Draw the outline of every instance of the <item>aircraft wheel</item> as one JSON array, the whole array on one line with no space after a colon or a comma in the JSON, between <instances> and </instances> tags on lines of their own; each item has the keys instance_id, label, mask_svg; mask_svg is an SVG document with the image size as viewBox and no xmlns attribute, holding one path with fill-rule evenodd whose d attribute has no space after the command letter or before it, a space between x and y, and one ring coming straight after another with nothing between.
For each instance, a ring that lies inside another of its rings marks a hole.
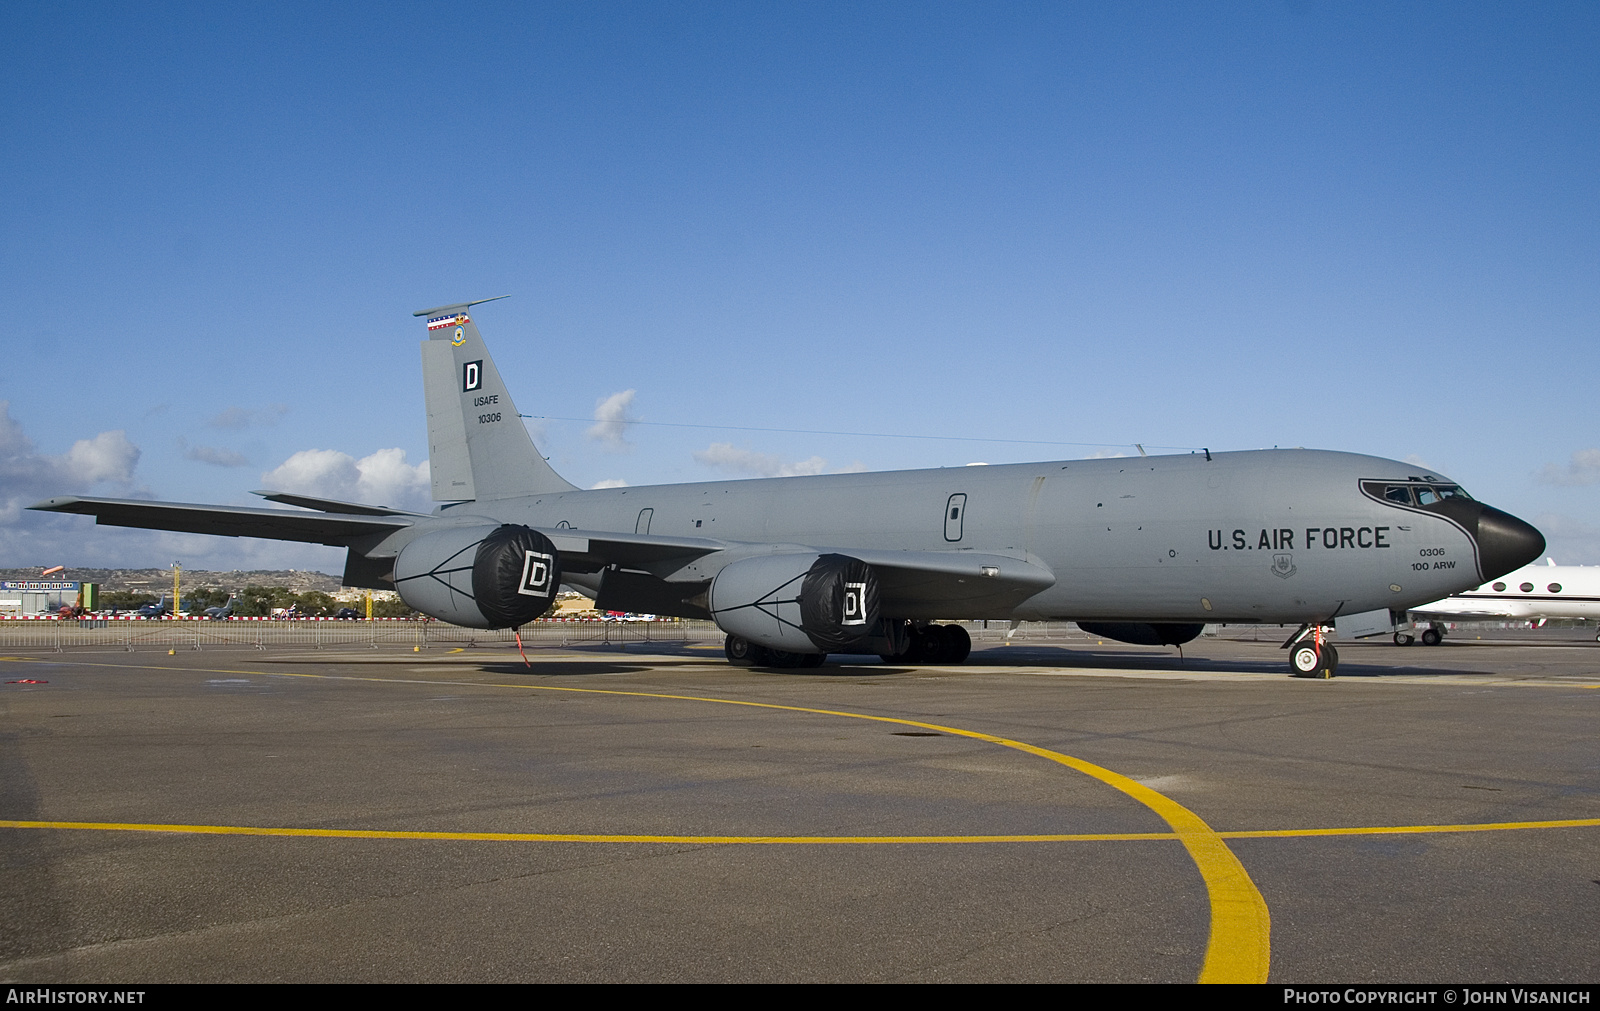
<instances>
[{"instance_id":1,"label":"aircraft wheel","mask_svg":"<svg viewBox=\"0 0 1600 1011\"><path fill-rule=\"evenodd\" d=\"M1414 636L1405 633L1395 632L1393 638L1395 645L1402 646L1408 646L1413 644L1415 640Z\"/></svg>"},{"instance_id":2,"label":"aircraft wheel","mask_svg":"<svg viewBox=\"0 0 1600 1011\"><path fill-rule=\"evenodd\" d=\"M1317 647L1317 643L1300 643L1290 650L1290 677L1303 678L1314 678L1322 673L1323 661L1322 652Z\"/></svg>"},{"instance_id":3,"label":"aircraft wheel","mask_svg":"<svg viewBox=\"0 0 1600 1011\"><path fill-rule=\"evenodd\" d=\"M1325 654L1323 668L1324 672L1324 676L1330 678L1336 675L1339 664L1339 655L1336 647L1331 644L1325 644L1324 647Z\"/></svg>"},{"instance_id":4,"label":"aircraft wheel","mask_svg":"<svg viewBox=\"0 0 1600 1011\"><path fill-rule=\"evenodd\" d=\"M956 625L945 626L945 634L949 649L948 664L963 664L971 653L971 638L964 626Z\"/></svg>"},{"instance_id":5,"label":"aircraft wheel","mask_svg":"<svg viewBox=\"0 0 1600 1011\"><path fill-rule=\"evenodd\" d=\"M1424 646L1435 646L1440 644L1442 640L1442 635L1438 630L1430 628L1423 631L1421 635L1421 641Z\"/></svg>"},{"instance_id":6,"label":"aircraft wheel","mask_svg":"<svg viewBox=\"0 0 1600 1011\"><path fill-rule=\"evenodd\" d=\"M828 654L804 654L801 665L802 667L811 668L816 668L822 666L826 659Z\"/></svg>"},{"instance_id":7,"label":"aircraft wheel","mask_svg":"<svg viewBox=\"0 0 1600 1011\"><path fill-rule=\"evenodd\" d=\"M950 652L950 639L944 626L929 625L919 631L914 639L910 654L912 661L921 664L936 664L945 663Z\"/></svg>"},{"instance_id":8,"label":"aircraft wheel","mask_svg":"<svg viewBox=\"0 0 1600 1011\"><path fill-rule=\"evenodd\" d=\"M738 666L752 666L757 662L751 652L758 648L744 638L730 634L726 636L724 646L725 656L729 663Z\"/></svg>"}]
</instances>

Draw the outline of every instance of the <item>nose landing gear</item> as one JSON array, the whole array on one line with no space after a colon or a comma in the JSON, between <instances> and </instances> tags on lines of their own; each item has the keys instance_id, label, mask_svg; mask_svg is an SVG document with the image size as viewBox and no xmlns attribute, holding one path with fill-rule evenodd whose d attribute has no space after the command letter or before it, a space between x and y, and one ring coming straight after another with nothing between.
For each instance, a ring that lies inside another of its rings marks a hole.
<instances>
[{"instance_id":1,"label":"nose landing gear","mask_svg":"<svg viewBox=\"0 0 1600 1011\"><path fill-rule=\"evenodd\" d=\"M1290 676L1298 678L1315 678L1330 679L1335 676L1339 662L1338 651L1324 637L1330 629L1319 625L1306 627L1290 640Z\"/></svg>"}]
</instances>

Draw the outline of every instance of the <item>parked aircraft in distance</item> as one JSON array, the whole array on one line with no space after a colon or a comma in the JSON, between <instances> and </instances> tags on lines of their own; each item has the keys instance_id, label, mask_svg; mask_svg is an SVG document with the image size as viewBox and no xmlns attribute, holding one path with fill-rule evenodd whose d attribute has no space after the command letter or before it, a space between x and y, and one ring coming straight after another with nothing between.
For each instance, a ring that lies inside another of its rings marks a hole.
<instances>
[{"instance_id":1,"label":"parked aircraft in distance","mask_svg":"<svg viewBox=\"0 0 1600 1011\"><path fill-rule=\"evenodd\" d=\"M816 666L829 654L877 654L894 663L951 664L965 660L971 644L965 629L939 619L1072 620L1094 635L1143 645L1183 644L1210 622L1299 623L1291 654L1291 674L1331 676L1338 655L1320 634L1337 615L1417 606L1499 577L1540 556L1545 539L1527 523L1468 497L1456 483L1408 464L1368 456L1296 449L1108 459L579 490L554 472L535 447L468 311L475 301L425 310L429 338L421 345L435 511L427 514L285 493L261 493L267 500L317 512L76 497L51 498L31 508L92 515L105 524L346 546L345 586L397 589L409 606L443 620L476 628L516 627L545 612L564 583L592 593L596 609L711 619L726 633L726 656L737 665Z\"/></svg>"},{"instance_id":2,"label":"parked aircraft in distance","mask_svg":"<svg viewBox=\"0 0 1600 1011\"><path fill-rule=\"evenodd\" d=\"M223 620L232 617L234 605L236 600L235 596L230 595L224 605L208 607L204 611L204 616L211 620Z\"/></svg>"},{"instance_id":3,"label":"parked aircraft in distance","mask_svg":"<svg viewBox=\"0 0 1600 1011\"><path fill-rule=\"evenodd\" d=\"M166 614L170 608L167 596L163 594L157 602L145 604L139 607L135 612L138 617L145 618L158 618Z\"/></svg>"},{"instance_id":4,"label":"parked aircraft in distance","mask_svg":"<svg viewBox=\"0 0 1600 1011\"><path fill-rule=\"evenodd\" d=\"M1539 621L1554 618L1577 618L1600 620L1600 566L1557 566L1552 558L1544 564L1531 564L1472 589L1460 592L1443 599L1411 608L1413 620L1428 626L1419 634L1423 645L1437 645L1444 638L1446 620L1484 620L1503 619ZM1396 644L1408 645L1414 640L1409 633L1395 632Z\"/></svg>"}]
</instances>

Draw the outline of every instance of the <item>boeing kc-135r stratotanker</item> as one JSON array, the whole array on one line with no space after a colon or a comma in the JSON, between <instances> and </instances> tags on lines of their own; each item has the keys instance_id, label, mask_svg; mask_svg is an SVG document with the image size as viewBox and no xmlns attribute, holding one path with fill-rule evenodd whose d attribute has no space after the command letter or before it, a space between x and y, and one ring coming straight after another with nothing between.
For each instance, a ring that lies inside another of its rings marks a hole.
<instances>
[{"instance_id":1,"label":"boeing kc-135r stratotanker","mask_svg":"<svg viewBox=\"0 0 1600 1011\"><path fill-rule=\"evenodd\" d=\"M1293 623L1291 674L1331 676L1338 656L1321 634L1340 615L1411 608L1484 583L1537 558L1545 539L1528 523L1469 498L1456 483L1407 464L1361 455L1303 450L1229 452L581 490L557 475L537 451L468 312L474 302L423 310L429 338L422 346L433 496L443 504L428 514L263 491L267 499L317 512L71 497L52 498L31 508L92 515L105 524L346 546L345 586L397 589L408 605L442 620L477 628L519 627L545 611L563 583L588 590L602 609L712 619L726 634L726 655L733 663L783 667L816 666L829 654L876 654L903 663L960 663L971 648L965 629L939 619L1073 620L1092 635L1139 644L1183 644L1210 622Z\"/></svg>"}]
</instances>

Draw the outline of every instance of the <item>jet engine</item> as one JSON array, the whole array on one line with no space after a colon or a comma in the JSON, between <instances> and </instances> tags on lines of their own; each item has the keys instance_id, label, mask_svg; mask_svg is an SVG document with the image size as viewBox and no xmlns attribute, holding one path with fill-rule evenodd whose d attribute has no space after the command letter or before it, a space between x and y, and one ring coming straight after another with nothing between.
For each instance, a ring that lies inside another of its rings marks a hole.
<instances>
[{"instance_id":1,"label":"jet engine","mask_svg":"<svg viewBox=\"0 0 1600 1011\"><path fill-rule=\"evenodd\" d=\"M1201 623L1084 622L1077 622L1079 628L1091 635L1137 645L1181 645L1194 639L1200 635L1205 625Z\"/></svg>"},{"instance_id":2,"label":"jet engine","mask_svg":"<svg viewBox=\"0 0 1600 1011\"><path fill-rule=\"evenodd\" d=\"M395 585L402 599L412 608L451 623L474 628L495 629L519 626L539 616L551 605L560 585L559 556L548 538L527 526L507 524L452 528L424 535L404 546L395 561Z\"/></svg>"},{"instance_id":3,"label":"jet engine","mask_svg":"<svg viewBox=\"0 0 1600 1011\"><path fill-rule=\"evenodd\" d=\"M708 609L721 630L769 649L798 654L823 654L843 651L854 644L861 651L860 641L879 630L879 595L877 578L867 563L841 554L792 553L754 557L732 562L718 573L708 591Z\"/></svg>"}]
</instances>

